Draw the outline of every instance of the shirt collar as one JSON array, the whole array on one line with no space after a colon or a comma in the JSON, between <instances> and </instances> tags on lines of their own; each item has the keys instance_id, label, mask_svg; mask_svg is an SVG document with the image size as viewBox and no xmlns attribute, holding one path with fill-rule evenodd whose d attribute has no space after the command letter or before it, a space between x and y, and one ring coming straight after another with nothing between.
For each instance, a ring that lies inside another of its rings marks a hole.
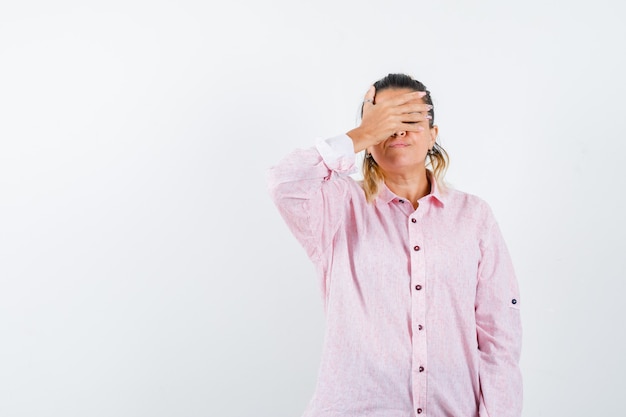
<instances>
[{"instance_id":1,"label":"shirt collar","mask_svg":"<svg viewBox=\"0 0 626 417\"><path fill-rule=\"evenodd\" d=\"M441 188L437 182L433 174L430 170L427 170L427 173L431 187L430 193L422 198L422 200L426 199L430 200L433 199L439 203L443 208L445 205L445 192ZM391 191L384 182L380 186L380 191L378 197L379 200L388 203L394 201L406 200L403 198L398 196Z\"/></svg>"}]
</instances>

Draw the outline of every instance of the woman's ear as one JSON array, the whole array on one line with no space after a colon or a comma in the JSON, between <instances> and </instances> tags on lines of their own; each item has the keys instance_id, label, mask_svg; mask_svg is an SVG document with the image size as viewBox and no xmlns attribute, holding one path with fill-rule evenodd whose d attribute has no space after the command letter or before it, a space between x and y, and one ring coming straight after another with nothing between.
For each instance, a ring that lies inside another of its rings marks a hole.
<instances>
[{"instance_id":1,"label":"woman's ear","mask_svg":"<svg viewBox=\"0 0 626 417\"><path fill-rule=\"evenodd\" d=\"M433 126L430 130L431 136L430 147L431 149L434 145L438 136L438 127L437 125L433 125Z\"/></svg>"}]
</instances>

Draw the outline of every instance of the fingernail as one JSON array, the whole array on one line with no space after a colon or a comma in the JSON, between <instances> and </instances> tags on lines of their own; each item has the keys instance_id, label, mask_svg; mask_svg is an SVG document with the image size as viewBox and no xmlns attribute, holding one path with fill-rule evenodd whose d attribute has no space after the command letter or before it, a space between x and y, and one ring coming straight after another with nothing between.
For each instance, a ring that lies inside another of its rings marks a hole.
<instances>
[{"instance_id":1,"label":"fingernail","mask_svg":"<svg viewBox=\"0 0 626 417\"><path fill-rule=\"evenodd\" d=\"M427 119L432 119L432 115L429 114L425 116Z\"/></svg>"},{"instance_id":2,"label":"fingernail","mask_svg":"<svg viewBox=\"0 0 626 417\"><path fill-rule=\"evenodd\" d=\"M418 97L423 97L427 95L427 92L425 91L420 91L418 95L420 96Z\"/></svg>"},{"instance_id":3,"label":"fingernail","mask_svg":"<svg viewBox=\"0 0 626 417\"><path fill-rule=\"evenodd\" d=\"M427 107L429 110L433 109L433 105L427 105Z\"/></svg>"}]
</instances>

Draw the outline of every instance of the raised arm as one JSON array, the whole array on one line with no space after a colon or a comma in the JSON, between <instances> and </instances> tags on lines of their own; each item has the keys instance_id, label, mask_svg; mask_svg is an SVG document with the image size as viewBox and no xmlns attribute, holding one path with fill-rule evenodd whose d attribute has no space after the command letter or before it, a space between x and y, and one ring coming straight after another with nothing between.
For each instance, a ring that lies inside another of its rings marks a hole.
<instances>
[{"instance_id":1,"label":"raised arm","mask_svg":"<svg viewBox=\"0 0 626 417\"><path fill-rule=\"evenodd\" d=\"M351 180L347 175L353 171L355 163L355 156L351 139L346 134L324 141L319 141L314 148L294 151L268 171L268 185L271 197L291 231L305 249L310 258L317 261L331 243L335 232L343 220L347 203L350 197L349 189Z\"/></svg>"},{"instance_id":2,"label":"raised arm","mask_svg":"<svg viewBox=\"0 0 626 417\"><path fill-rule=\"evenodd\" d=\"M314 261L319 259L331 243L334 235L343 219L347 202L351 197L349 190L352 185L347 175L354 169L355 154L390 137L396 131L419 131L425 128L414 122L423 121L429 107L421 101L426 92L409 92L379 104L375 103L375 90L372 86L364 96L362 120L360 126L343 135L324 141L318 142L315 148L294 151L269 171L269 184L270 194L290 229Z\"/></svg>"}]
</instances>

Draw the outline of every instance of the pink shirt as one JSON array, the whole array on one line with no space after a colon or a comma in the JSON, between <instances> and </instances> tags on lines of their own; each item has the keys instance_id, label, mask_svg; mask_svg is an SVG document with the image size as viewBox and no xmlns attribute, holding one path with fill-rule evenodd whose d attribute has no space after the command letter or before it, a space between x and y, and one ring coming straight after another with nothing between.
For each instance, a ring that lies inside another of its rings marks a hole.
<instances>
[{"instance_id":1,"label":"pink shirt","mask_svg":"<svg viewBox=\"0 0 626 417\"><path fill-rule=\"evenodd\" d=\"M318 144L317 148L293 152L268 172L270 193L285 221L317 268L326 317L326 333L316 389L304 417L520 417L522 407L522 380L518 364L521 346L520 299L513 267L499 228L488 205L478 197L452 189L440 190L433 180L430 194L420 199L417 211L410 203L395 195L385 186L373 204L367 203L361 186L346 174L354 168L355 158L349 137L344 135Z\"/></svg>"}]
</instances>

